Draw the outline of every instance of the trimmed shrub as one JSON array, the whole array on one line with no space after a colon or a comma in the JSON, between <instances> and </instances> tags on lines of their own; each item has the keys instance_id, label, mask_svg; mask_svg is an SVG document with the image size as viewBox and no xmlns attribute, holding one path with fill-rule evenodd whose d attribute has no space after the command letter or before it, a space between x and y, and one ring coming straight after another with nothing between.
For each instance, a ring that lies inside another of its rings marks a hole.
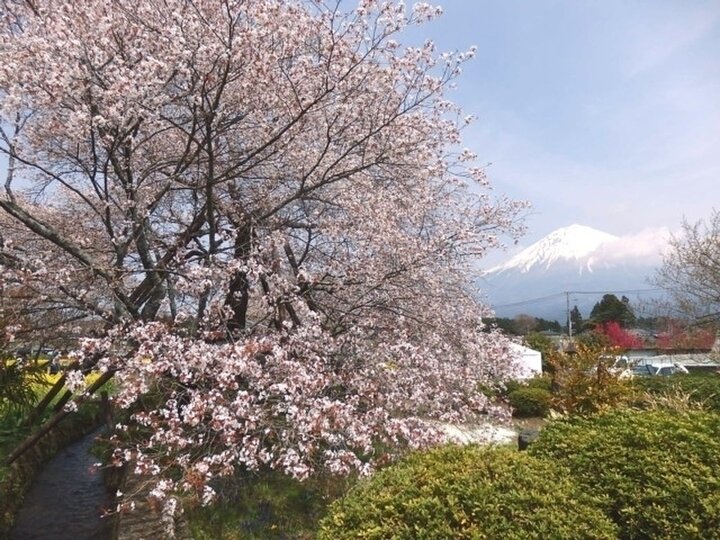
<instances>
[{"instance_id":1,"label":"trimmed shrub","mask_svg":"<svg viewBox=\"0 0 720 540\"><path fill-rule=\"evenodd\" d=\"M720 376L714 373L706 374L676 375L668 377L637 377L633 382L636 389L652 396L665 395L671 395L679 393L687 394L690 401L716 412L720 412ZM639 399L639 405L642 406L642 399Z\"/></svg>"},{"instance_id":2,"label":"trimmed shrub","mask_svg":"<svg viewBox=\"0 0 720 540\"><path fill-rule=\"evenodd\" d=\"M720 539L720 416L702 411L646 411L616 410L600 416L552 422L544 427L539 439L527 451L533 456L552 460L569 469L582 489L606 500L605 512L620 527L620 538L628 539Z\"/></svg>"},{"instance_id":3,"label":"trimmed shrub","mask_svg":"<svg viewBox=\"0 0 720 540\"><path fill-rule=\"evenodd\" d=\"M589 498L570 481L566 472L555 464L504 448L468 446L446 446L427 452L415 454L360 483L344 498L333 503L329 515L322 521L318 539L323 540L363 539L368 540L483 539L524 540L558 538L591 539L616 538L616 528L598 509L598 501Z\"/></svg>"},{"instance_id":4,"label":"trimmed shrub","mask_svg":"<svg viewBox=\"0 0 720 540\"><path fill-rule=\"evenodd\" d=\"M530 387L524 388L521 387L510 393L508 397L509 403L513 410L513 416L522 418L527 417L545 417L549 412L552 399L552 395L549 391L542 388L534 388Z\"/></svg>"},{"instance_id":5,"label":"trimmed shrub","mask_svg":"<svg viewBox=\"0 0 720 540\"><path fill-rule=\"evenodd\" d=\"M500 394L506 397L513 392L521 388L525 388L525 385L521 382L517 380L509 380L504 383L504 390Z\"/></svg>"}]
</instances>

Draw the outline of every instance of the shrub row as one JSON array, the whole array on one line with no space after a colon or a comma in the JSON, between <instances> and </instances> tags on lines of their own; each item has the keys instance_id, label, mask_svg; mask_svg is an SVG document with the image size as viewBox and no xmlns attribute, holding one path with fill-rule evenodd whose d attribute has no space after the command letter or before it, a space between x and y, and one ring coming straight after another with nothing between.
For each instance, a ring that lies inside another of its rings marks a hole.
<instances>
[{"instance_id":1,"label":"shrub row","mask_svg":"<svg viewBox=\"0 0 720 540\"><path fill-rule=\"evenodd\" d=\"M413 455L358 484L348 495L332 504L330 514L322 521L319 539L496 539L574 538L669 539L720 539L720 416L707 412L638 411L618 410L599 416L551 422L527 453L495 447L445 447Z\"/></svg>"},{"instance_id":2,"label":"shrub row","mask_svg":"<svg viewBox=\"0 0 720 540\"><path fill-rule=\"evenodd\" d=\"M448 446L411 456L405 461L381 471L366 482L362 482L344 499L335 502L328 517L323 521L318 538L322 540L363 539L367 540L416 539L501 539L516 540L559 538L594 539L615 538L615 527L599 510L598 502L589 498L555 464L510 449Z\"/></svg>"},{"instance_id":3,"label":"shrub row","mask_svg":"<svg viewBox=\"0 0 720 540\"><path fill-rule=\"evenodd\" d=\"M551 379L546 376L537 377L525 382L512 381L507 384L503 395L513 410L513 416L522 418L547 416L551 408L556 408L574 413L591 413L597 404L613 405L630 404L644 409L655 398L679 398L698 408L720 412L720 376L714 373L708 374L678 375L670 377L638 377L631 381L609 379L601 389L597 385L597 379L595 375L589 377L582 371L574 370L575 378L556 395L551 390Z\"/></svg>"}]
</instances>

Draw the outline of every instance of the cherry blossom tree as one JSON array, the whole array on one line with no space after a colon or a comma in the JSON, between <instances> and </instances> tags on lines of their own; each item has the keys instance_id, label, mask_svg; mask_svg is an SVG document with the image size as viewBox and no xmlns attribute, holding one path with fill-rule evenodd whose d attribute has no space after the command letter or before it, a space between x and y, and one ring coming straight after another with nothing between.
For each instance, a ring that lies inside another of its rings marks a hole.
<instances>
[{"instance_id":1,"label":"cherry blossom tree","mask_svg":"<svg viewBox=\"0 0 720 540\"><path fill-rule=\"evenodd\" d=\"M158 477L155 497L183 489L210 501L209 479L238 468L274 467L301 479L321 469L337 473L366 472L393 456L393 448L425 446L443 436L430 420L455 421L498 411L477 386L513 374L506 341L496 332L482 332L487 313L471 283L478 258L499 244L500 234L518 235L518 216L525 205L493 195L482 168L473 167L474 154L461 148L461 129L470 121L445 95L474 51L438 55L431 42L404 48L397 40L403 29L439 15L439 10L421 2L408 11L401 3L361 0L353 11L342 11L339 3L268 0L159 0L63 2L5 0L0 41L1 151L7 158L5 189L0 201L4 224L1 262L7 275L32 292L34 304L68 322L83 319L98 328L99 335L84 340L75 355L101 370L116 372L118 406L132 408L132 439L121 434L115 458ZM81 376L67 376L73 391L83 392Z\"/></svg>"},{"instance_id":2,"label":"cherry blossom tree","mask_svg":"<svg viewBox=\"0 0 720 540\"><path fill-rule=\"evenodd\" d=\"M669 251L665 254L662 267L658 270L654 278L655 284L666 289L669 293L675 307L683 316L692 318L706 317L710 320L717 319L720 312L720 211L715 210L708 219L692 223L684 221L681 233L671 238Z\"/></svg>"}]
</instances>

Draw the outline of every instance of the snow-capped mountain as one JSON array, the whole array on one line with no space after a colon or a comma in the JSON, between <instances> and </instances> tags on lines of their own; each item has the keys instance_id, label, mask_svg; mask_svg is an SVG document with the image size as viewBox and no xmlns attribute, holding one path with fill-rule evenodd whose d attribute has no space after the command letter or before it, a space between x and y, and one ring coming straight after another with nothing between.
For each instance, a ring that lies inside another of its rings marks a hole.
<instances>
[{"instance_id":1,"label":"snow-capped mountain","mask_svg":"<svg viewBox=\"0 0 720 540\"><path fill-rule=\"evenodd\" d=\"M590 257L602 244L618 240L619 237L582 225L575 224L556 230L513 257L504 264L490 269L487 273L495 273L507 270L518 270L525 273L533 269L541 268L548 269L554 264L566 262L577 262L580 270L589 265L592 261Z\"/></svg>"},{"instance_id":2,"label":"snow-capped mountain","mask_svg":"<svg viewBox=\"0 0 720 540\"><path fill-rule=\"evenodd\" d=\"M593 305L606 293L625 295L636 305L649 300L650 292L634 293L627 292L652 288L648 281L660 261L660 246L664 245L667 231L655 231L650 235L643 233L633 236L619 237L586 226L574 224L554 231L503 263L488 270L480 277L479 286L485 293L498 316L509 317L522 313L550 319L564 320L568 300L578 306L584 316L588 316Z\"/></svg>"}]
</instances>

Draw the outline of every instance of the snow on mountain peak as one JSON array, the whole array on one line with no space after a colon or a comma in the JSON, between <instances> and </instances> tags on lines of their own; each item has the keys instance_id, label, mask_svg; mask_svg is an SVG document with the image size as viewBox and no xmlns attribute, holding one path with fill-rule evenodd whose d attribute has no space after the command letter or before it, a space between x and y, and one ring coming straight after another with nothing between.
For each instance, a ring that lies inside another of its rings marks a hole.
<instances>
[{"instance_id":1,"label":"snow on mountain peak","mask_svg":"<svg viewBox=\"0 0 720 540\"><path fill-rule=\"evenodd\" d=\"M524 273L535 267L549 268L552 264L558 261L567 261L580 262L594 252L601 245L607 242L618 240L618 237L583 225L574 224L556 230L519 253L503 264L490 269L487 273L498 273L506 270L515 269Z\"/></svg>"}]
</instances>

